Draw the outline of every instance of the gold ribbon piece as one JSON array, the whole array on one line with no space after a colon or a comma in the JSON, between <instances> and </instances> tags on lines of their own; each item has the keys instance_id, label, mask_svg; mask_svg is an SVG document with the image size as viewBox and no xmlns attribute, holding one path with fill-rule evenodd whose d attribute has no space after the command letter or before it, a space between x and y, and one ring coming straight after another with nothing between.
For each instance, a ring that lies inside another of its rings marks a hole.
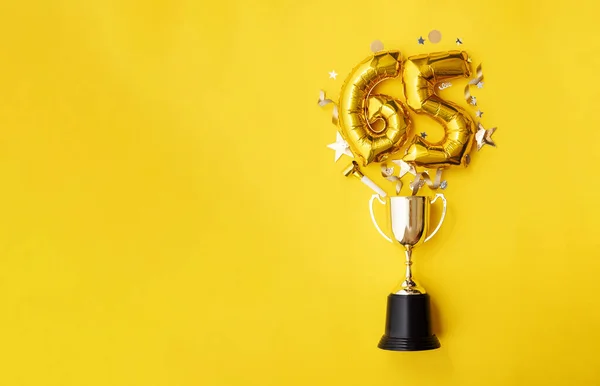
<instances>
[{"instance_id":1,"label":"gold ribbon piece","mask_svg":"<svg viewBox=\"0 0 600 386\"><path fill-rule=\"evenodd\" d=\"M333 100L326 98L326 94L324 90L320 90L318 104L320 107L324 107L329 104L333 104L332 119L332 123L337 126L338 126L338 107L336 103Z\"/></svg>"},{"instance_id":2,"label":"gold ribbon piece","mask_svg":"<svg viewBox=\"0 0 600 386\"><path fill-rule=\"evenodd\" d=\"M393 166L389 167L387 163L383 163L381 167L381 172L383 177L387 180L393 183L395 183L396 187L395 186L396 194L399 195L400 191L403 185L401 179L397 176L393 175L394 171L394 167Z\"/></svg>"},{"instance_id":3,"label":"gold ribbon piece","mask_svg":"<svg viewBox=\"0 0 600 386\"><path fill-rule=\"evenodd\" d=\"M472 98L470 91L470 84L468 84L465 86L464 93L464 97L466 101L471 106Z\"/></svg>"},{"instance_id":4,"label":"gold ribbon piece","mask_svg":"<svg viewBox=\"0 0 600 386\"><path fill-rule=\"evenodd\" d=\"M427 171L422 171L424 172L417 173L416 177L409 185L412 191L413 196L417 194L420 188L426 184L429 188L435 190L439 188L441 183L442 172L442 168L437 168L435 179L432 181Z\"/></svg>"},{"instance_id":5,"label":"gold ribbon piece","mask_svg":"<svg viewBox=\"0 0 600 386\"><path fill-rule=\"evenodd\" d=\"M477 105L476 100L476 98L471 95L470 90L470 86L475 85L476 85L480 82L483 81L484 78L482 70L482 64L477 65L476 73L476 77L470 80L466 86L465 85L464 94L465 99L469 105L475 106Z\"/></svg>"}]
</instances>

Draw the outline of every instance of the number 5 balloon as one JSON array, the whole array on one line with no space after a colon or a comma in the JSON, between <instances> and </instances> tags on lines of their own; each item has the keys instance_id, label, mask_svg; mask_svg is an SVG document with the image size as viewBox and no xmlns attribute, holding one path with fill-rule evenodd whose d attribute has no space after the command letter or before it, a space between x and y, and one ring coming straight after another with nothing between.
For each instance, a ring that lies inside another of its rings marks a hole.
<instances>
[{"instance_id":1,"label":"number 5 balloon","mask_svg":"<svg viewBox=\"0 0 600 386\"><path fill-rule=\"evenodd\" d=\"M475 125L468 113L456 104L447 101L435 94L435 87L439 82L458 77L470 77L470 71L466 52L450 51L409 57L406 61L403 76L405 92L407 103L415 112L429 115L443 126L445 131L443 139L437 143L432 143L418 136L414 137L407 150L403 160L407 162L413 162L418 165L426 167L446 167L452 165L461 165L466 166L468 162L468 155L473 143L475 131Z\"/></svg>"}]
</instances>

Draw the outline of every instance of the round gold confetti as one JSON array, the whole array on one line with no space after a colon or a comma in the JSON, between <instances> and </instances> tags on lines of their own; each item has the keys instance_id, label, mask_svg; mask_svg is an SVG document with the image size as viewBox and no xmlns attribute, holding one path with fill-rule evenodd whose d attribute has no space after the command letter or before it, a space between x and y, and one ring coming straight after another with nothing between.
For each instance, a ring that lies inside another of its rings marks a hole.
<instances>
[{"instance_id":1,"label":"round gold confetti","mask_svg":"<svg viewBox=\"0 0 600 386\"><path fill-rule=\"evenodd\" d=\"M429 31L428 38L431 43L439 43L441 40L442 36L440 31L436 30Z\"/></svg>"},{"instance_id":2,"label":"round gold confetti","mask_svg":"<svg viewBox=\"0 0 600 386\"><path fill-rule=\"evenodd\" d=\"M383 43L379 40L376 40L372 42L370 46L371 51L374 53L381 51L385 48L384 47Z\"/></svg>"}]
</instances>

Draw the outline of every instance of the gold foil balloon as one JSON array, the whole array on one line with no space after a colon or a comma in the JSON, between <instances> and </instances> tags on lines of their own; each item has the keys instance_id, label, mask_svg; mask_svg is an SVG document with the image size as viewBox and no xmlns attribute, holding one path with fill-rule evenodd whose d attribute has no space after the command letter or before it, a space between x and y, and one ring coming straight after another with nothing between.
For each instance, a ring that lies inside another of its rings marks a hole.
<instances>
[{"instance_id":1,"label":"gold foil balloon","mask_svg":"<svg viewBox=\"0 0 600 386\"><path fill-rule=\"evenodd\" d=\"M468 162L468 154L473 144L475 131L475 124L467 112L457 105L441 98L435 93L437 83L457 77L470 77L470 69L466 52L454 51L449 51L409 57L406 61L403 75L403 79L407 103L415 112L429 115L443 126L445 131L443 139L436 143L432 143L416 135L409 146L403 159L406 162L413 162L417 165L428 167L446 167L452 165L461 165L466 166Z\"/></svg>"},{"instance_id":2,"label":"gold foil balloon","mask_svg":"<svg viewBox=\"0 0 600 386\"><path fill-rule=\"evenodd\" d=\"M398 77L401 71L401 56L399 51L381 51L369 57L354 68L346 80L342 88L339 104L339 123L342 134L348 143L354 155L365 165L374 161L380 162L399 149L406 140L406 133L410 123L406 109L401 102L389 96L383 95L371 95L371 91L379 83L387 79Z\"/></svg>"}]
</instances>

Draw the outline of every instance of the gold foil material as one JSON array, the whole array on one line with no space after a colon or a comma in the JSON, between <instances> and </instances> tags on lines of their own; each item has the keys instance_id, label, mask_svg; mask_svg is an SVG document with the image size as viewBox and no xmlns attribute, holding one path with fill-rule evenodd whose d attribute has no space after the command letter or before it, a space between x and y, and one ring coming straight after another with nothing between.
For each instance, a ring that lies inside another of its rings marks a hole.
<instances>
[{"instance_id":1,"label":"gold foil material","mask_svg":"<svg viewBox=\"0 0 600 386\"><path fill-rule=\"evenodd\" d=\"M409 57L406 61L403 76L407 104L418 113L428 115L441 124L444 128L445 134L441 141L432 143L419 136L414 137L403 159L407 162L413 162L417 165L430 168L437 167L447 167L453 165L461 165L466 166L466 158L474 141L475 125L472 119L466 111L456 104L443 99L436 94L436 85L443 81L459 77L470 77L470 71L467 53L459 51L449 51Z\"/></svg>"},{"instance_id":2,"label":"gold foil material","mask_svg":"<svg viewBox=\"0 0 600 386\"><path fill-rule=\"evenodd\" d=\"M402 187L403 185L401 179L397 176L393 175L394 171L394 167L390 166L386 163L383 163L381 167L381 172L383 177L387 180L395 184L395 190L397 195L399 195Z\"/></svg>"},{"instance_id":3,"label":"gold foil material","mask_svg":"<svg viewBox=\"0 0 600 386\"><path fill-rule=\"evenodd\" d=\"M495 147L497 146L492 138L492 136L496 130L496 127L489 129L485 129L481 123L478 123L478 130L475 136L476 138L478 152L485 144Z\"/></svg>"},{"instance_id":4,"label":"gold foil material","mask_svg":"<svg viewBox=\"0 0 600 386\"><path fill-rule=\"evenodd\" d=\"M441 183L442 172L442 168L438 168L436 172L435 180L431 180L431 179L427 171L424 171L417 174L415 179L409 184L413 196L417 194L420 188L426 184L430 189L436 190L440 187Z\"/></svg>"},{"instance_id":5,"label":"gold foil material","mask_svg":"<svg viewBox=\"0 0 600 386\"><path fill-rule=\"evenodd\" d=\"M342 174L346 177L353 176L360 180L364 177L364 174L362 173L358 164L356 161L352 161L342 172Z\"/></svg>"},{"instance_id":6,"label":"gold foil material","mask_svg":"<svg viewBox=\"0 0 600 386\"><path fill-rule=\"evenodd\" d=\"M482 64L477 65L476 73L476 77L469 81L464 90L464 96L467 103L472 106L476 106L476 99L471 95L470 90L471 85L476 85L484 79L482 69Z\"/></svg>"},{"instance_id":7,"label":"gold foil material","mask_svg":"<svg viewBox=\"0 0 600 386\"><path fill-rule=\"evenodd\" d=\"M401 56L399 51L381 51L370 56L355 67L347 78L341 90L339 105L339 123L342 135L348 143L355 157L361 161L364 166L372 162L380 162L399 149L404 143L406 139L406 133L410 125L410 121L407 111L402 102L386 95L371 95L373 88L379 83L387 79L398 77L401 72Z\"/></svg>"},{"instance_id":8,"label":"gold foil material","mask_svg":"<svg viewBox=\"0 0 600 386\"><path fill-rule=\"evenodd\" d=\"M477 105L476 100L471 94L470 91L470 84L468 84L465 86L464 93L464 97L467 103L472 106L476 106Z\"/></svg>"},{"instance_id":9,"label":"gold foil material","mask_svg":"<svg viewBox=\"0 0 600 386\"><path fill-rule=\"evenodd\" d=\"M320 107L324 107L329 104L333 104L332 117L332 123L337 126L338 124L338 108L334 101L326 98L326 94L324 90L320 90L319 101L318 99L318 104Z\"/></svg>"},{"instance_id":10,"label":"gold foil material","mask_svg":"<svg viewBox=\"0 0 600 386\"><path fill-rule=\"evenodd\" d=\"M482 65L481 63L477 66L476 71L476 77L469 82L469 84L476 85L480 82L483 81L484 78L482 70Z\"/></svg>"}]
</instances>

